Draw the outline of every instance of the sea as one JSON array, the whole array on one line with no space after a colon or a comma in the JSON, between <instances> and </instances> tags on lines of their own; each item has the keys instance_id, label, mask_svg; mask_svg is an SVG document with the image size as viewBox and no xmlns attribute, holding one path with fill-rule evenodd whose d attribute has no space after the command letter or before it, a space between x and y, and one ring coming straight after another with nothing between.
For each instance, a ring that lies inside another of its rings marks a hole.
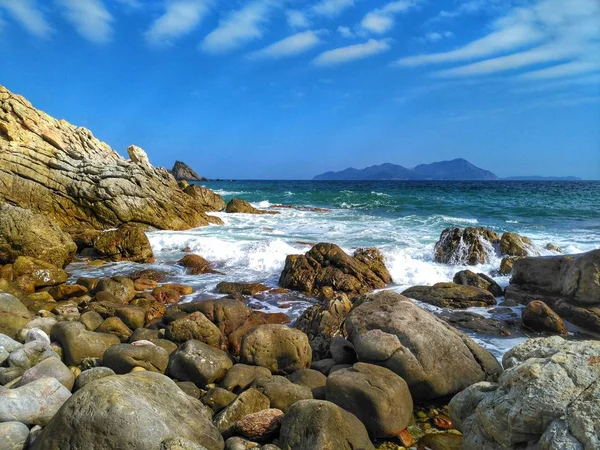
<instances>
[{"instance_id":1,"label":"sea","mask_svg":"<svg viewBox=\"0 0 600 450\"><path fill-rule=\"evenodd\" d=\"M558 254L545 248L548 243L556 245L565 253L573 254L600 248L600 182L584 181L564 182L536 181L216 181L199 183L224 197L225 201L239 197L263 210L280 204L327 209L323 212L291 209L276 209L278 215L260 215L209 213L222 219L224 226L215 225L184 231L155 231L147 233L157 260L151 267L168 271L171 281L192 285L196 292L183 300L216 297L215 288L220 281L260 282L275 289L287 255L306 253L314 243L328 242L337 244L349 254L359 247L377 247L383 254L394 282L387 288L400 292L411 286L451 281L455 273L463 269L490 274L504 287L510 279L496 274L501 258L493 255L488 263L474 267L436 263L433 258L434 245L446 227L485 227L499 232L516 232L531 239L540 255ZM266 294L250 301L250 307L269 312L284 312L294 319L317 300L296 295ZM471 332L471 336L499 358L505 351L531 335L518 330L509 337L486 336ZM183 269L175 264L184 254L185 248L208 259L221 274L186 275ZM115 263L93 268L78 263L71 266L72 276L108 276L136 270L143 266L132 263ZM470 308L475 312L490 317L489 309ZM419 305L435 313L440 309L420 302ZM577 328L568 324L570 330L577 335Z\"/></svg>"}]
</instances>

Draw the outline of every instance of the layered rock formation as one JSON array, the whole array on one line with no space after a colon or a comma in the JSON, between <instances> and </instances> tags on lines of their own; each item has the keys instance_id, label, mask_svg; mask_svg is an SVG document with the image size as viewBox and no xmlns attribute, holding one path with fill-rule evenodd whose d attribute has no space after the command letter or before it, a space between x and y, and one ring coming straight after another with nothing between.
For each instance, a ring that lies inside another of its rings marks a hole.
<instances>
[{"instance_id":1,"label":"layered rock formation","mask_svg":"<svg viewBox=\"0 0 600 450\"><path fill-rule=\"evenodd\" d=\"M127 161L104 143L95 138L89 130L52 117L35 108L24 98L0 86L0 200L50 216L61 227L85 226L100 229L112 228L126 222L134 222L162 229L185 229L209 224L209 220L199 203L179 189L174 179L166 170L152 167L143 151L137 147L129 148L131 161Z\"/></svg>"}]
</instances>

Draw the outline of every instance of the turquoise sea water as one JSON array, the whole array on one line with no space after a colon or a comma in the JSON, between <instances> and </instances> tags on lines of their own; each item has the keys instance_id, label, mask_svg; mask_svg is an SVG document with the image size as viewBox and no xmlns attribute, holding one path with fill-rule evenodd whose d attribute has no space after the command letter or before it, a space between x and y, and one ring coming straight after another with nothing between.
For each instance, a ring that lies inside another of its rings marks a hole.
<instances>
[{"instance_id":1,"label":"turquoise sea water","mask_svg":"<svg viewBox=\"0 0 600 450\"><path fill-rule=\"evenodd\" d=\"M376 246L382 251L394 282L390 288L401 291L412 285L450 281L456 272L466 267L440 264L433 261L434 245L443 229L452 226L484 226L500 232L513 231L531 238L540 254L554 254L543 247L550 242L559 246L567 253L577 253L600 247L600 182L406 182L400 181L364 182L282 181L221 181L201 183L228 199L235 197L249 201L257 207L266 209L275 204L281 204L327 208L329 212L316 212L281 209L279 215L256 215L213 213L224 221L225 226L212 226L180 232L159 231L148 234L157 258L156 266L170 271L173 281L194 285L196 292L190 299L200 296L214 296L215 285L223 280L261 282L275 288L287 254L304 253L310 248L310 243L333 242L350 252L359 247ZM187 276L175 263L182 256L185 246L206 258L224 275ZM295 317L310 304L311 299L292 301L288 298L266 297L253 301L252 306L273 311L284 311ZM490 339L480 336L479 340L498 355L515 343L515 339ZM114 264L95 269L96 275L123 274L123 264ZM492 257L489 262L472 270L491 273L499 267L500 258ZM508 283L508 277L495 277L502 286Z\"/></svg>"}]
</instances>

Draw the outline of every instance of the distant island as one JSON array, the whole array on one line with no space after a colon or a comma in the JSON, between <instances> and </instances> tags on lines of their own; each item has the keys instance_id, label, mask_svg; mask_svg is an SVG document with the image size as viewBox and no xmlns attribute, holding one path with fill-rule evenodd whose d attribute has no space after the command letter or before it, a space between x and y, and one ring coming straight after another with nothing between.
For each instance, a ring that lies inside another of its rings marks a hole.
<instances>
[{"instance_id":1,"label":"distant island","mask_svg":"<svg viewBox=\"0 0 600 450\"><path fill-rule=\"evenodd\" d=\"M366 181L389 180L434 180L479 181L493 180L520 181L577 181L581 179L572 176L564 177L520 176L501 178L497 177L493 172L480 168L462 158L458 158L448 161L442 161L429 164L421 164L412 169L389 163L371 166L364 169L350 168L336 172L331 171L315 176L312 180L343 181Z\"/></svg>"}]
</instances>

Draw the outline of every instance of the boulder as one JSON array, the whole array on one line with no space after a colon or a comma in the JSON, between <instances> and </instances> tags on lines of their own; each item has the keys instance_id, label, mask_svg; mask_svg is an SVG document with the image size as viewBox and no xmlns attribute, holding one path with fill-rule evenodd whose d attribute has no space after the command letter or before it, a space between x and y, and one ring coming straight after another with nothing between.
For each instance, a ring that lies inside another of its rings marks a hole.
<instances>
[{"instance_id":1,"label":"boulder","mask_svg":"<svg viewBox=\"0 0 600 450\"><path fill-rule=\"evenodd\" d=\"M330 351L332 357L337 364L354 364L357 360L356 352L351 342L342 337L335 337L331 340Z\"/></svg>"},{"instance_id":2,"label":"boulder","mask_svg":"<svg viewBox=\"0 0 600 450\"><path fill-rule=\"evenodd\" d=\"M505 276L511 275L514 262L522 258L523 257L513 256L507 256L502 259L501 262L499 270L499 274Z\"/></svg>"},{"instance_id":3,"label":"boulder","mask_svg":"<svg viewBox=\"0 0 600 450\"><path fill-rule=\"evenodd\" d=\"M524 326L535 331L544 332L550 332L565 335L569 333L562 319L547 305L543 302L534 300L529 303L522 311L522 322Z\"/></svg>"},{"instance_id":4,"label":"boulder","mask_svg":"<svg viewBox=\"0 0 600 450\"><path fill-rule=\"evenodd\" d=\"M51 339L59 343L63 350L63 357L66 364L70 366L78 366L87 358L102 358L107 348L120 343L120 339L114 335L103 333L94 332L86 330L85 326L78 322L59 322L52 327L50 335Z\"/></svg>"},{"instance_id":5,"label":"boulder","mask_svg":"<svg viewBox=\"0 0 600 450\"><path fill-rule=\"evenodd\" d=\"M217 212L225 209L226 204L222 197L211 190L207 188L196 185L189 185L184 190L185 193L195 199L200 204L204 211L213 211Z\"/></svg>"},{"instance_id":6,"label":"boulder","mask_svg":"<svg viewBox=\"0 0 600 450\"><path fill-rule=\"evenodd\" d=\"M54 286L67 282L68 275L66 271L51 264L31 257L19 256L12 265L12 274L15 279L26 277L33 285L36 289L39 288Z\"/></svg>"},{"instance_id":7,"label":"boulder","mask_svg":"<svg viewBox=\"0 0 600 450\"><path fill-rule=\"evenodd\" d=\"M449 264L467 264L471 265L482 264L488 262L490 257L495 254L495 247L499 245L500 241L500 236L492 230L480 227L468 227L464 229L458 228L447 228L441 233L440 238L435 245L434 252L434 258L437 262Z\"/></svg>"},{"instance_id":8,"label":"boulder","mask_svg":"<svg viewBox=\"0 0 600 450\"><path fill-rule=\"evenodd\" d=\"M242 393L228 406L219 413L214 419L214 423L219 430L225 437L229 437L234 431L234 424L249 414L255 413L269 408L269 399L256 389L250 388Z\"/></svg>"},{"instance_id":9,"label":"boulder","mask_svg":"<svg viewBox=\"0 0 600 450\"><path fill-rule=\"evenodd\" d=\"M177 290L168 288L163 286L159 286L153 290L151 296L159 302L165 305L176 304L181 301L181 296Z\"/></svg>"},{"instance_id":10,"label":"boulder","mask_svg":"<svg viewBox=\"0 0 600 450\"><path fill-rule=\"evenodd\" d=\"M53 378L59 381L67 390L72 391L74 385L75 377L72 371L58 358L51 357L43 360L26 371L16 385L18 387L23 386L43 378Z\"/></svg>"},{"instance_id":11,"label":"boulder","mask_svg":"<svg viewBox=\"0 0 600 450\"><path fill-rule=\"evenodd\" d=\"M138 329L143 327L145 323L146 311L144 308L131 305L127 305L125 306L117 307L114 311L116 317L120 319L129 329L133 330Z\"/></svg>"},{"instance_id":12,"label":"boulder","mask_svg":"<svg viewBox=\"0 0 600 450\"><path fill-rule=\"evenodd\" d=\"M539 300L547 304L553 311L574 324L594 332L600 332L600 249L581 254L523 258L515 262L513 268L511 282L505 293L506 300L526 304L533 300Z\"/></svg>"},{"instance_id":13,"label":"boulder","mask_svg":"<svg viewBox=\"0 0 600 450\"><path fill-rule=\"evenodd\" d=\"M489 291L495 297L499 297L503 295L503 290L497 282L487 275L483 273L475 273L469 270L464 270L455 274L453 278L453 283L461 285L466 285L475 287Z\"/></svg>"},{"instance_id":14,"label":"boulder","mask_svg":"<svg viewBox=\"0 0 600 450\"><path fill-rule=\"evenodd\" d=\"M216 287L216 292L223 294L233 295L238 294L244 295L253 296L261 292L269 290L267 286L257 283L229 282L220 282Z\"/></svg>"},{"instance_id":15,"label":"boulder","mask_svg":"<svg viewBox=\"0 0 600 450\"><path fill-rule=\"evenodd\" d=\"M301 385L310 388L314 399L325 399L325 388L327 377L318 371L313 369L302 369L296 371L286 377L293 383Z\"/></svg>"},{"instance_id":16,"label":"boulder","mask_svg":"<svg viewBox=\"0 0 600 450\"><path fill-rule=\"evenodd\" d=\"M21 450L25 449L29 436L29 429L25 424L18 422L5 422L0 424L0 434L3 440L0 444L0 450Z\"/></svg>"},{"instance_id":17,"label":"boulder","mask_svg":"<svg viewBox=\"0 0 600 450\"><path fill-rule=\"evenodd\" d=\"M190 167L186 164L180 161L176 161L172 169L171 168L171 173L175 179L175 180L180 181L202 181L201 177Z\"/></svg>"},{"instance_id":18,"label":"boulder","mask_svg":"<svg viewBox=\"0 0 600 450\"><path fill-rule=\"evenodd\" d=\"M284 414L281 410L271 408L249 414L234 424L234 432L250 440L260 442L264 442L272 439L279 430Z\"/></svg>"},{"instance_id":19,"label":"boulder","mask_svg":"<svg viewBox=\"0 0 600 450\"><path fill-rule=\"evenodd\" d=\"M16 337L19 331L33 318L33 314L17 298L10 294L6 293L0 293L0 333L6 335L10 338Z\"/></svg>"},{"instance_id":20,"label":"boulder","mask_svg":"<svg viewBox=\"0 0 600 450\"><path fill-rule=\"evenodd\" d=\"M130 157L130 161L148 169L152 169L152 166L146 153L143 149L135 145L130 145L127 149L128 156Z\"/></svg>"},{"instance_id":21,"label":"boulder","mask_svg":"<svg viewBox=\"0 0 600 450\"><path fill-rule=\"evenodd\" d=\"M285 377L276 376L260 377L253 382L252 387L256 389L269 398L271 408L275 408L285 412L296 402L300 400L313 399L311 388L303 385L293 383Z\"/></svg>"},{"instance_id":22,"label":"boulder","mask_svg":"<svg viewBox=\"0 0 600 450\"><path fill-rule=\"evenodd\" d=\"M172 322L168 325L165 331L165 338L177 343L182 343L194 339L200 341L216 348L226 348L226 338L216 325L209 320L205 315L200 312L194 312Z\"/></svg>"},{"instance_id":23,"label":"boulder","mask_svg":"<svg viewBox=\"0 0 600 450\"><path fill-rule=\"evenodd\" d=\"M445 311L436 314L436 316L454 327L475 332L479 334L483 334L501 336L511 336L514 328L516 329L518 318L516 314L512 310L508 309L510 317L501 318L487 317L468 311L457 310Z\"/></svg>"},{"instance_id":24,"label":"boulder","mask_svg":"<svg viewBox=\"0 0 600 450\"><path fill-rule=\"evenodd\" d=\"M240 199L234 198L226 205L225 211L228 213L234 213L257 214L279 214L278 212L272 211L266 211L255 208L249 203L245 201Z\"/></svg>"},{"instance_id":25,"label":"boulder","mask_svg":"<svg viewBox=\"0 0 600 450\"><path fill-rule=\"evenodd\" d=\"M215 273L217 272L210 268L210 264L206 259L198 255L192 254L188 254L178 261L177 264L186 268L186 273L189 275L197 275L207 273Z\"/></svg>"},{"instance_id":26,"label":"boulder","mask_svg":"<svg viewBox=\"0 0 600 450\"><path fill-rule=\"evenodd\" d=\"M369 438L367 431L361 421L349 412L330 402L319 400L305 400L295 403L284 417L281 425L280 436L280 446L282 450L375 450Z\"/></svg>"},{"instance_id":27,"label":"boulder","mask_svg":"<svg viewBox=\"0 0 600 450\"><path fill-rule=\"evenodd\" d=\"M197 340L189 340L183 344L174 352L169 356L168 371L169 375L179 380L188 381L192 381L200 387L204 387L208 384L217 382L223 379L228 371L233 365L231 359L227 353Z\"/></svg>"},{"instance_id":28,"label":"boulder","mask_svg":"<svg viewBox=\"0 0 600 450\"><path fill-rule=\"evenodd\" d=\"M133 282L130 278L120 276L116 276L111 278L102 278L95 287L96 297L98 300L98 293L104 292L111 294L115 302L122 303L129 303L135 296L135 288Z\"/></svg>"},{"instance_id":29,"label":"boulder","mask_svg":"<svg viewBox=\"0 0 600 450\"><path fill-rule=\"evenodd\" d=\"M321 302L306 309L296 321L295 327L307 334L315 360L320 360L330 357L331 339L342 335L342 324L348 314L352 308L352 304L345 293L335 294L332 299L326 299Z\"/></svg>"},{"instance_id":30,"label":"boulder","mask_svg":"<svg viewBox=\"0 0 600 450\"><path fill-rule=\"evenodd\" d=\"M500 251L502 255L511 256L517 256L521 257L538 255L540 254L536 251L532 242L529 238L522 236L516 233L508 232L502 234L500 242Z\"/></svg>"},{"instance_id":31,"label":"boulder","mask_svg":"<svg viewBox=\"0 0 600 450\"><path fill-rule=\"evenodd\" d=\"M0 194L0 200L50 217L62 228L85 225L99 229L113 228L125 223L139 223L162 229L187 229L205 225L209 222L199 203L179 189L173 177L165 170L141 164L137 161L127 161L107 145L95 138L89 130L72 125L63 120L57 120L35 108L25 99L0 86Z\"/></svg>"},{"instance_id":32,"label":"boulder","mask_svg":"<svg viewBox=\"0 0 600 450\"><path fill-rule=\"evenodd\" d=\"M55 352L49 343L44 341L33 341L25 344L21 347L9 354L8 363L11 368L20 368L23 372L33 367L46 359L51 358L60 359L59 355Z\"/></svg>"},{"instance_id":33,"label":"boulder","mask_svg":"<svg viewBox=\"0 0 600 450\"><path fill-rule=\"evenodd\" d=\"M127 344L113 345L106 350L103 356L103 365L111 369L118 374L125 374L130 372L135 367L141 367L149 371L165 374L169 360L169 353L164 349L147 341L138 341L133 344Z\"/></svg>"},{"instance_id":34,"label":"boulder","mask_svg":"<svg viewBox=\"0 0 600 450\"><path fill-rule=\"evenodd\" d=\"M61 301L84 296L89 290L84 286L79 285L75 284L62 284L57 286L56 286L49 289L48 292L56 301Z\"/></svg>"},{"instance_id":35,"label":"boulder","mask_svg":"<svg viewBox=\"0 0 600 450\"><path fill-rule=\"evenodd\" d=\"M132 334L132 330L127 327L120 318L116 317L109 317L103 321L103 322L95 331L99 333L104 333L111 334L118 337L122 343L128 342Z\"/></svg>"},{"instance_id":36,"label":"boulder","mask_svg":"<svg viewBox=\"0 0 600 450\"><path fill-rule=\"evenodd\" d=\"M0 422L9 422L14 421L23 423L29 425L38 425L45 426L63 405L72 394L57 379L45 377L31 382L21 387L10 389L0 391Z\"/></svg>"},{"instance_id":37,"label":"boulder","mask_svg":"<svg viewBox=\"0 0 600 450\"><path fill-rule=\"evenodd\" d=\"M404 380L389 369L371 364L357 363L350 368L334 371L327 379L326 386L326 400L332 402L355 415L365 426L369 434L373 438L397 437L409 424L413 416L413 402L408 386Z\"/></svg>"},{"instance_id":38,"label":"boulder","mask_svg":"<svg viewBox=\"0 0 600 450\"><path fill-rule=\"evenodd\" d=\"M385 287L392 279L383 263L383 257L377 249L358 249L353 258L346 254L341 248L334 244L319 243L310 249L305 255L289 255L286 259L285 266L279 280L279 285L284 288L295 290L317 297L331 298L335 292L342 292L351 297Z\"/></svg>"},{"instance_id":39,"label":"boulder","mask_svg":"<svg viewBox=\"0 0 600 450\"><path fill-rule=\"evenodd\" d=\"M214 387L205 392L207 393L202 396L201 400L204 404L212 409L216 413L220 411L232 403L237 397L237 395L225 389L218 387Z\"/></svg>"},{"instance_id":40,"label":"boulder","mask_svg":"<svg viewBox=\"0 0 600 450\"><path fill-rule=\"evenodd\" d=\"M264 367L256 366L252 366L244 364L235 364L227 373L221 383L220 386L225 389L236 393L240 393L249 387L254 381L256 379L260 377L267 377L271 376L270 370Z\"/></svg>"},{"instance_id":41,"label":"boulder","mask_svg":"<svg viewBox=\"0 0 600 450\"><path fill-rule=\"evenodd\" d=\"M12 263L20 256L34 257L45 262L64 268L74 257L77 247L71 237L66 233L51 219L43 215L16 206L0 203L0 264Z\"/></svg>"},{"instance_id":42,"label":"boulder","mask_svg":"<svg viewBox=\"0 0 600 450\"><path fill-rule=\"evenodd\" d=\"M531 339L507 352L503 358L505 370L497 383L478 382L455 396L450 403L449 409L452 420L456 427L464 433L464 450L486 449L495 450L518 448L571 449L594 449L600 447L598 432L600 425L600 341L567 341L557 336L546 338Z\"/></svg>"},{"instance_id":43,"label":"boulder","mask_svg":"<svg viewBox=\"0 0 600 450\"><path fill-rule=\"evenodd\" d=\"M298 330L290 328L284 325L268 324L259 326L245 336L242 342L240 356L240 362L247 364L265 367L275 374L289 374L296 370L310 367L312 356L310 345L306 334Z\"/></svg>"},{"instance_id":44,"label":"boulder","mask_svg":"<svg viewBox=\"0 0 600 450\"><path fill-rule=\"evenodd\" d=\"M103 231L94 241L94 249L98 257L111 261L129 261L141 263L149 263L155 260L148 238L142 228L128 224L124 224L115 230Z\"/></svg>"},{"instance_id":45,"label":"boulder","mask_svg":"<svg viewBox=\"0 0 600 450\"><path fill-rule=\"evenodd\" d=\"M425 302L439 307L452 308L485 307L492 306L496 304L495 296L487 290L472 286L452 283L437 283L432 286L414 286L402 292L404 296Z\"/></svg>"},{"instance_id":46,"label":"boulder","mask_svg":"<svg viewBox=\"0 0 600 450\"><path fill-rule=\"evenodd\" d=\"M206 408L200 401L192 398L179 389L175 383L167 377L157 373L143 371L126 375L105 377L94 381L75 393L44 429L33 445L32 450L59 448L67 450L89 448L92 442L94 448L100 448L142 450L159 450L163 441L174 436L187 439L210 450L223 450L224 444L222 437L212 424Z\"/></svg>"},{"instance_id":47,"label":"boulder","mask_svg":"<svg viewBox=\"0 0 600 450\"><path fill-rule=\"evenodd\" d=\"M486 380L495 381L501 372L501 368L494 356L477 344L466 335L453 328L430 313L420 308L407 298L395 292L383 291L372 296L370 300L354 308L345 321L345 326L348 340L354 345L359 361L373 364L388 368L405 380L415 401L421 401L456 393L477 382Z\"/></svg>"},{"instance_id":48,"label":"boulder","mask_svg":"<svg viewBox=\"0 0 600 450\"><path fill-rule=\"evenodd\" d=\"M253 312L244 303L238 300L229 298L221 298L217 299L211 299L191 302L180 305L179 308L186 313L202 312L211 322L215 324L224 335L228 336L242 326Z\"/></svg>"}]
</instances>

